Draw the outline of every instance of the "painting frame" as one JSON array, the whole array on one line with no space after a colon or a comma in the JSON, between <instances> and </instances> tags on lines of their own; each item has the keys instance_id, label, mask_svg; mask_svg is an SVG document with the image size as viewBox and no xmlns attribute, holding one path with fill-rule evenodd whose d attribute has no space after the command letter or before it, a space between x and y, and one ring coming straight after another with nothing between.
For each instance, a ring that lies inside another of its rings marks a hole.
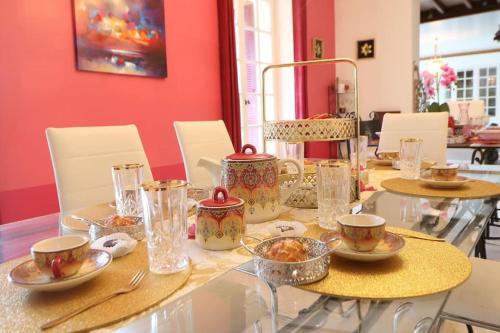
<instances>
[{"instance_id":1,"label":"painting frame","mask_svg":"<svg viewBox=\"0 0 500 333\"><path fill-rule=\"evenodd\" d=\"M317 60L318 59L323 59L324 57L324 40L316 37L312 39L312 49L313 59Z\"/></svg>"},{"instance_id":2,"label":"painting frame","mask_svg":"<svg viewBox=\"0 0 500 333\"><path fill-rule=\"evenodd\" d=\"M363 40L357 41L357 59L366 59L375 58L375 39L366 39L368 40Z\"/></svg>"},{"instance_id":3,"label":"painting frame","mask_svg":"<svg viewBox=\"0 0 500 333\"><path fill-rule=\"evenodd\" d=\"M126 28L132 27L132 32L128 34L132 38L127 38L124 43L118 38L113 39L113 48L104 46L100 49L99 41L110 40L115 36L105 35L93 43L91 48L88 47L90 38L81 30L84 23L80 22L81 15L85 13L81 5L87 1L106 5L118 1L102 0L71 0L71 4L75 67L76 71L125 76L145 77L149 78L164 79L168 77L168 67L166 47L166 32L164 0L140 0L136 2L157 6L152 8L144 8L144 13L133 12L134 16L126 20L122 17L112 17L112 12L107 12L107 19L115 24L119 23L122 29L126 23ZM99 63L95 66L91 63L93 59L89 53L90 48L90 54L94 52L98 54ZM117 3L126 3L132 0L121 0ZM144 16L150 15L153 11L153 17L144 18ZM137 19L140 14L140 27ZM98 33L92 31L94 37ZM89 13L87 20L91 20ZM90 23L87 27L89 31Z\"/></svg>"}]
</instances>

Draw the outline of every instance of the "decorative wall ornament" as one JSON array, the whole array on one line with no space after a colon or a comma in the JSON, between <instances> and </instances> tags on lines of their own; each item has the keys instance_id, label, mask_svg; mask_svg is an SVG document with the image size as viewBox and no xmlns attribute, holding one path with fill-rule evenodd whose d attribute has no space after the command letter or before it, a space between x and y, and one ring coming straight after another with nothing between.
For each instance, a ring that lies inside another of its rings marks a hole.
<instances>
[{"instance_id":1,"label":"decorative wall ornament","mask_svg":"<svg viewBox=\"0 0 500 333\"><path fill-rule=\"evenodd\" d=\"M165 34L164 9L163 0L73 0L74 30L77 69L87 71L155 77L167 77Z\"/></svg>"},{"instance_id":2,"label":"decorative wall ornament","mask_svg":"<svg viewBox=\"0 0 500 333\"><path fill-rule=\"evenodd\" d=\"M357 41L357 58L360 59L370 58L374 58L375 54L375 43L374 39L371 39L367 40Z\"/></svg>"},{"instance_id":3,"label":"decorative wall ornament","mask_svg":"<svg viewBox=\"0 0 500 333\"><path fill-rule=\"evenodd\" d=\"M324 58L324 41L321 39L317 38L313 38L312 48L313 54L313 59L320 59Z\"/></svg>"}]
</instances>

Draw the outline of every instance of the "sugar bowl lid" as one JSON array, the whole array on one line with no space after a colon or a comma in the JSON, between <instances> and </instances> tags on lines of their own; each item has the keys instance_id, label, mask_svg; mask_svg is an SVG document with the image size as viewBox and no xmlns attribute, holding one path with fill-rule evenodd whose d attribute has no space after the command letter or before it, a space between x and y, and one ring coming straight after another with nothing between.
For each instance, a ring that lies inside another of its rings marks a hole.
<instances>
[{"instance_id":1,"label":"sugar bowl lid","mask_svg":"<svg viewBox=\"0 0 500 333\"><path fill-rule=\"evenodd\" d=\"M215 208L226 207L243 204L243 200L239 198L229 196L227 190L223 187L218 186L214 190L212 198L205 199L200 201L198 205L209 208Z\"/></svg>"},{"instance_id":2,"label":"sugar bowl lid","mask_svg":"<svg viewBox=\"0 0 500 333\"><path fill-rule=\"evenodd\" d=\"M255 160L270 159L275 158L274 156L270 154L262 153L258 154L256 150L256 147L250 144L246 144L242 147L241 152L236 153L226 156L227 161L228 160ZM247 151L250 150L250 152Z\"/></svg>"}]
</instances>

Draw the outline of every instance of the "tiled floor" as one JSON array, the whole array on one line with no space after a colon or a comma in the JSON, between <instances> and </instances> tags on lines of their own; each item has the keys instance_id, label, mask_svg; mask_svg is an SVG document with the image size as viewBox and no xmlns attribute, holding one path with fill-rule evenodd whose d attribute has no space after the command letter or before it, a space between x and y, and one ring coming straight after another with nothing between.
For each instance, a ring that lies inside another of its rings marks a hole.
<instances>
[{"instance_id":1,"label":"tiled floor","mask_svg":"<svg viewBox=\"0 0 500 333\"><path fill-rule=\"evenodd\" d=\"M487 240L487 256L489 260L493 260L500 261L500 240ZM467 333L466 326L462 324L448 321L446 321L443 326L441 333ZM474 333L490 333L495 331L474 327ZM491 228L492 236L500 236L500 228Z\"/></svg>"}]
</instances>

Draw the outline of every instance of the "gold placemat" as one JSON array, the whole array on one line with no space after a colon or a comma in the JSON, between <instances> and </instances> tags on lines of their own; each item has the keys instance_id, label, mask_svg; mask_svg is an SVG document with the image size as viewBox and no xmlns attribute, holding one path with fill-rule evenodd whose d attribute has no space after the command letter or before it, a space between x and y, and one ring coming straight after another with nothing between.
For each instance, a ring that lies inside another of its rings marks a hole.
<instances>
[{"instance_id":1,"label":"gold placemat","mask_svg":"<svg viewBox=\"0 0 500 333\"><path fill-rule=\"evenodd\" d=\"M468 258L454 246L446 242L438 242L405 238L406 245L400 253L394 257L385 260L373 262L358 262L334 256L332 258L328 276L322 280L313 284L298 286L299 288L319 293L345 298L359 298L383 300L388 300L429 295L453 289L465 281L471 273L471 265ZM386 227L387 231L402 234L431 238L431 236L405 229ZM306 235L317 239L325 230L316 225L310 225Z\"/></svg>"},{"instance_id":2,"label":"gold placemat","mask_svg":"<svg viewBox=\"0 0 500 333\"><path fill-rule=\"evenodd\" d=\"M500 185L485 181L472 179L461 187L457 188L443 189L433 188L426 185L421 180L409 180L397 177L385 180L381 182L381 186L388 191L414 196L423 197L457 198L462 199L474 199L500 196Z\"/></svg>"},{"instance_id":3,"label":"gold placemat","mask_svg":"<svg viewBox=\"0 0 500 333\"><path fill-rule=\"evenodd\" d=\"M75 288L59 292L32 292L10 284L7 280L7 275L12 268L30 258L23 257L0 265L0 290L2 290L0 305L0 332L37 332L42 324L103 296L107 295L119 288L124 286L138 270L148 271L148 264L146 242L139 242L136 250L131 254L114 260L104 272L94 279ZM137 289L129 293L117 296L80 314L48 331L53 332L86 331L108 325L139 313L163 300L185 284L191 273L191 265L187 270L170 275L160 275L148 273Z\"/></svg>"},{"instance_id":4,"label":"gold placemat","mask_svg":"<svg viewBox=\"0 0 500 333\"><path fill-rule=\"evenodd\" d=\"M369 159L371 160L367 160L367 169L374 170L384 171L385 170L397 170L392 168L392 165L386 165L377 163L377 161L373 159ZM423 161L421 165L421 169L429 169L434 163Z\"/></svg>"}]
</instances>

